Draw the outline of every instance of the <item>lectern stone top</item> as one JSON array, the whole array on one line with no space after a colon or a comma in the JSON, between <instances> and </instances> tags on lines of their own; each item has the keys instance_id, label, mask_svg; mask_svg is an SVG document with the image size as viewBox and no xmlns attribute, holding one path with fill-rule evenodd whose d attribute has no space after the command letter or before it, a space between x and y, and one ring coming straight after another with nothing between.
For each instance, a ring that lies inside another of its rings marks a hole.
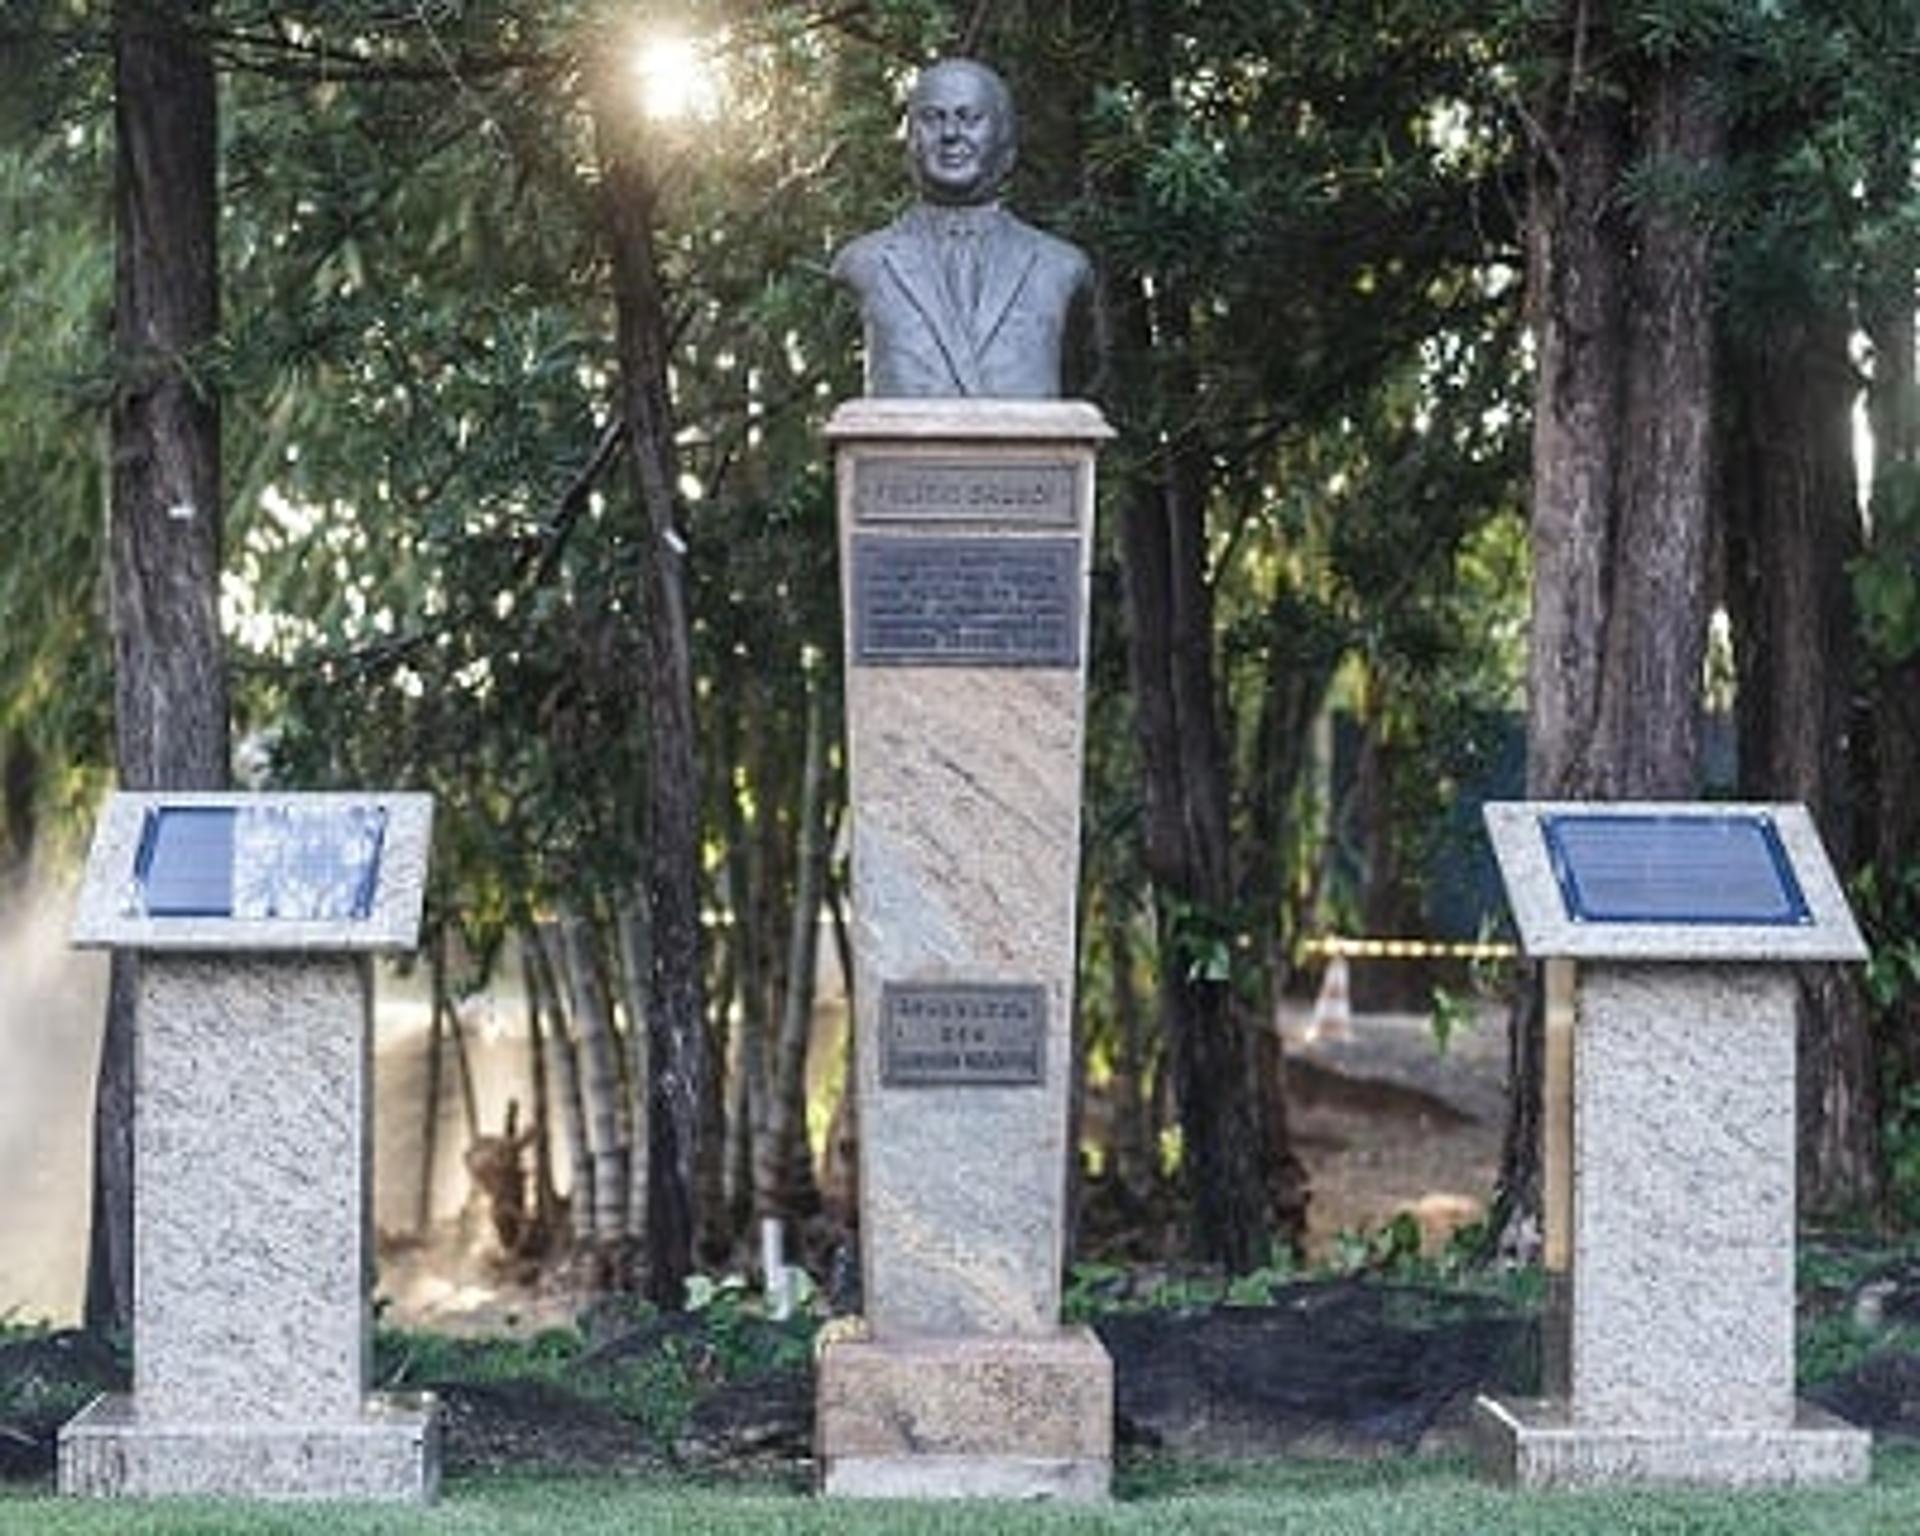
<instances>
[{"instance_id":1,"label":"lectern stone top","mask_svg":"<svg viewBox=\"0 0 1920 1536\"><path fill-rule=\"evenodd\" d=\"M404 951L417 947L433 813L431 795L379 792L275 793L162 791L115 793L102 812L79 897L72 937L76 946L185 951Z\"/></svg>"},{"instance_id":2,"label":"lectern stone top","mask_svg":"<svg viewBox=\"0 0 1920 1536\"><path fill-rule=\"evenodd\" d=\"M1810 815L1798 804L1666 802L1541 802L1490 802L1483 811L1524 948L1529 957L1674 962L1827 962L1864 960L1868 953ZM1620 867L1622 860L1646 865L1639 875Z\"/></svg>"}]
</instances>

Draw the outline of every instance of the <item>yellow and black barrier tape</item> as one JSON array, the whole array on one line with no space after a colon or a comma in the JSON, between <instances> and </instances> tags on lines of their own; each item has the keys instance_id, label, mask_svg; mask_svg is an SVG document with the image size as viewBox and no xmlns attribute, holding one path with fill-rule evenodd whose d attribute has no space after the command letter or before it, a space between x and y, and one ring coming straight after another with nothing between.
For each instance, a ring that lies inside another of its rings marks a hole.
<instances>
[{"instance_id":1,"label":"yellow and black barrier tape","mask_svg":"<svg viewBox=\"0 0 1920 1536\"><path fill-rule=\"evenodd\" d=\"M1318 958L1455 959L1472 960L1502 960L1515 958L1519 953L1516 944L1499 941L1451 941L1403 938L1366 938L1325 935L1307 939L1301 947L1306 955Z\"/></svg>"}]
</instances>

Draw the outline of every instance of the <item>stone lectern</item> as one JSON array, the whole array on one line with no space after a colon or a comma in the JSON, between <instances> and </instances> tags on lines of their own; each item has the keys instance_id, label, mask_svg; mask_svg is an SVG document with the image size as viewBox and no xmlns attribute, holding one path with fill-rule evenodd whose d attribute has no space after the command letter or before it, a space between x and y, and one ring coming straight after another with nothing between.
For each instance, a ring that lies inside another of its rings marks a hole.
<instances>
[{"instance_id":1,"label":"stone lectern","mask_svg":"<svg viewBox=\"0 0 1920 1536\"><path fill-rule=\"evenodd\" d=\"M1056 401L866 399L841 405L827 429L836 447L846 641L855 933L855 1027L866 1336L832 1341L819 1359L817 1446L824 1491L853 1496L1105 1496L1111 1458L1112 1364L1090 1332L1060 1328L1087 612L1095 450L1110 431L1093 405Z\"/></svg>"},{"instance_id":2,"label":"stone lectern","mask_svg":"<svg viewBox=\"0 0 1920 1536\"><path fill-rule=\"evenodd\" d=\"M1479 1400L1474 1431L1483 1466L1494 1475L1532 1486L1685 1483L1734 1486L1860 1481L1868 1475L1869 1435L1795 1399L1796 963L1864 960L1866 951L1807 811L1796 805L1531 803L1488 805L1485 814L1525 953L1548 964L1545 1237L1549 1270L1564 1274L1547 1337L1544 1400Z\"/></svg>"},{"instance_id":3,"label":"stone lectern","mask_svg":"<svg viewBox=\"0 0 1920 1536\"><path fill-rule=\"evenodd\" d=\"M432 808L424 794L115 794L97 832L81 894L74 943L139 951L134 1136L135 1198L133 1393L98 1399L60 1431L59 1484L62 1493L431 1500L439 1482L438 1412L430 1397L371 1394L370 1242L371 952L414 949L421 912Z\"/></svg>"}]
</instances>

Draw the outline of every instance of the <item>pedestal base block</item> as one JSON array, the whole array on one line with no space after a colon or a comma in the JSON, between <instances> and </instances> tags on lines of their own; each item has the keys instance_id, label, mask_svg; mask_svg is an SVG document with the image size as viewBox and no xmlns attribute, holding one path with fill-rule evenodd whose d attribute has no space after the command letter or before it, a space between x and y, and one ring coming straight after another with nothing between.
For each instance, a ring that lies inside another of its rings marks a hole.
<instances>
[{"instance_id":1,"label":"pedestal base block","mask_svg":"<svg viewBox=\"0 0 1920 1536\"><path fill-rule=\"evenodd\" d=\"M1074 1329L1049 1337L836 1341L823 1351L819 1362L816 1437L822 1491L831 1496L875 1498L1016 1498L1100 1501L1108 1495L1112 1452L1113 1370L1106 1351L1088 1330Z\"/></svg>"},{"instance_id":2,"label":"pedestal base block","mask_svg":"<svg viewBox=\"0 0 1920 1536\"><path fill-rule=\"evenodd\" d=\"M311 1425L295 1423L142 1422L131 1397L102 1396L60 1429L57 1484L62 1495L106 1497L236 1497L281 1500L373 1500L430 1503L438 1496L441 1457L439 1408L431 1394L376 1394L358 1422Z\"/></svg>"},{"instance_id":3,"label":"pedestal base block","mask_svg":"<svg viewBox=\"0 0 1920 1536\"><path fill-rule=\"evenodd\" d=\"M1709 1405L1703 1404L1700 1428L1576 1425L1564 1402L1555 1400L1499 1400L1483 1397L1476 1401L1473 1418L1474 1453L1483 1473L1497 1480L1531 1488L1631 1486L1785 1487L1865 1483L1870 1473L1871 1434L1808 1404L1798 1404L1793 1424L1780 1427L1714 1428Z\"/></svg>"}]
</instances>

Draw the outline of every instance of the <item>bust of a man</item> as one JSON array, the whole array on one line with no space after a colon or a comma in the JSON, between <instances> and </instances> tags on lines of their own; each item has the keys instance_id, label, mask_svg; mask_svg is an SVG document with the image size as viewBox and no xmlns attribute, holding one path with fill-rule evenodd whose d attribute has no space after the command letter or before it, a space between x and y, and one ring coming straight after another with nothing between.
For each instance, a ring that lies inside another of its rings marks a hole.
<instances>
[{"instance_id":1,"label":"bust of a man","mask_svg":"<svg viewBox=\"0 0 1920 1536\"><path fill-rule=\"evenodd\" d=\"M867 393L871 396L1050 398L1060 394L1061 358L1069 314L1090 288L1090 266L1080 249L1017 220L999 204L999 189L1015 163L1017 124L1008 88L995 72L972 60L950 58L925 69L916 80L907 105L906 147L922 199L896 222L850 242L835 258L832 274L858 296L864 322Z\"/></svg>"}]
</instances>

